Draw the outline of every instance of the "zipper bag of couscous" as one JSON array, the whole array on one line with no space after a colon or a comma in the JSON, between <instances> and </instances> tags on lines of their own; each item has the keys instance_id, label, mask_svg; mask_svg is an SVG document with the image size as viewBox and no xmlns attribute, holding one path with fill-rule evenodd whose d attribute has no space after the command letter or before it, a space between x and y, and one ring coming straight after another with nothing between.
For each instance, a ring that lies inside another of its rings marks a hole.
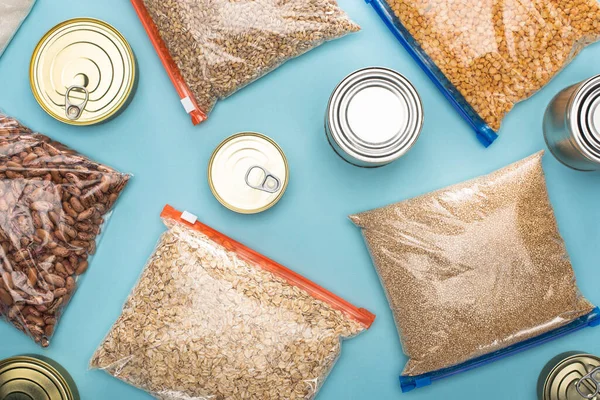
<instances>
[{"instance_id":1,"label":"zipper bag of couscous","mask_svg":"<svg viewBox=\"0 0 600 400\"><path fill-rule=\"evenodd\" d=\"M100 369L161 399L248 399L275 400L313 399L316 395L341 353L341 342L368 329L376 317L366 310L356 307L296 273L197 221L195 216L166 206L161 215L168 229L162 236L140 279L123 308L123 312L92 358L91 367Z\"/></svg>"},{"instance_id":2,"label":"zipper bag of couscous","mask_svg":"<svg viewBox=\"0 0 600 400\"><path fill-rule=\"evenodd\" d=\"M351 220L360 228L385 291L399 332L403 349L408 358L400 379L402 390L408 391L428 385L440 379L475 368L587 327L600 325L600 311L579 292L570 260L559 232L547 192L540 152L490 174L414 198L351 216Z\"/></svg>"},{"instance_id":3,"label":"zipper bag of couscous","mask_svg":"<svg viewBox=\"0 0 600 400\"><path fill-rule=\"evenodd\" d=\"M586 46L600 39L600 3L595 0L365 0L370 3L391 31L439 89L472 127L481 143L488 146L496 139L502 120L515 104L528 98L541 89L572 60Z\"/></svg>"}]
</instances>

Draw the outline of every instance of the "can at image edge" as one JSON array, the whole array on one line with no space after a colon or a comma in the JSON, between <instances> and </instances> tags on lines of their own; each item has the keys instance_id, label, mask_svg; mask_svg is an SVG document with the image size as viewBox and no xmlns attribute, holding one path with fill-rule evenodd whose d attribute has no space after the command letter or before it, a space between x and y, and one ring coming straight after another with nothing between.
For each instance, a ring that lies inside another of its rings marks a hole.
<instances>
[{"instance_id":1,"label":"can at image edge","mask_svg":"<svg viewBox=\"0 0 600 400\"><path fill-rule=\"evenodd\" d=\"M27 395L29 399L41 390L50 400L80 400L80 396L76 384L68 372L58 363L46 357L39 355L22 355L0 360L0 392L8 395L14 398L15 394L21 395L22 394ZM10 379L6 381L2 377L7 374L10 375ZM54 394L58 394L52 397L48 397ZM4 400L3 396L0 400Z\"/></svg>"},{"instance_id":2,"label":"can at image edge","mask_svg":"<svg viewBox=\"0 0 600 400\"><path fill-rule=\"evenodd\" d=\"M552 358L542 369L538 378L537 387L537 396L538 400L583 400L584 398L578 394L574 398L563 399L552 395L548 396L546 395L550 389L555 383L556 376L559 372L563 372L567 368L571 367L574 365L573 361L577 361L579 359L586 359L594 361L595 366L600 366L600 358L593 355L578 351L568 351L560 354ZM598 400L598 396L594 396L591 400ZM568 381L567 386L571 383L575 381Z\"/></svg>"}]
</instances>

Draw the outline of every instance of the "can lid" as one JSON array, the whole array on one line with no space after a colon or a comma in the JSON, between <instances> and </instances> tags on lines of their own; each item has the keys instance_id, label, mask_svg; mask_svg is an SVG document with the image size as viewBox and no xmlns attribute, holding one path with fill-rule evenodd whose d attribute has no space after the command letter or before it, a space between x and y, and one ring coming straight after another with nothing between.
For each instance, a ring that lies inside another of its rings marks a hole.
<instances>
[{"instance_id":1,"label":"can lid","mask_svg":"<svg viewBox=\"0 0 600 400\"><path fill-rule=\"evenodd\" d=\"M423 107L419 96L413 85L403 76L397 72L386 68L372 67L356 71L344 78L334 91L329 102L327 114L327 123L332 137L340 148L350 155L364 162L383 163L391 162L406 153L415 142L420 134L423 122Z\"/></svg>"},{"instance_id":2,"label":"can lid","mask_svg":"<svg viewBox=\"0 0 600 400\"><path fill-rule=\"evenodd\" d=\"M54 366L38 357L19 356L0 361L0 400L78 400L79 398L75 385L66 371L58 372L62 367L52 361Z\"/></svg>"},{"instance_id":3,"label":"can lid","mask_svg":"<svg viewBox=\"0 0 600 400\"><path fill-rule=\"evenodd\" d=\"M113 27L105 22L89 18L78 18L63 22L50 30L41 40L33 52L30 67L30 83L34 96L42 108L55 119L68 124L77 125L90 125L105 121L117 113L127 102L135 86L136 71L134 54L126 39Z\"/></svg>"},{"instance_id":4,"label":"can lid","mask_svg":"<svg viewBox=\"0 0 600 400\"><path fill-rule=\"evenodd\" d=\"M275 205L282 197L287 187L289 176L289 170L287 160L282 150L273 140L261 134L252 132L245 132L231 136L221 143L212 154L208 168L208 181L213 194L221 204L233 211L245 214L251 214L261 212Z\"/></svg>"},{"instance_id":5,"label":"can lid","mask_svg":"<svg viewBox=\"0 0 600 400\"><path fill-rule=\"evenodd\" d=\"M600 163L600 74L586 81L576 93L574 97L571 112L575 114L570 117L572 132L581 134L575 134L574 137L583 153L590 159L595 162Z\"/></svg>"},{"instance_id":6,"label":"can lid","mask_svg":"<svg viewBox=\"0 0 600 400\"><path fill-rule=\"evenodd\" d=\"M559 361L553 360L544 368L543 373L550 369L544 383L543 392L540 400L600 400L600 387L595 379L600 377L596 375L600 366L600 358L592 355L579 353L570 355Z\"/></svg>"}]
</instances>

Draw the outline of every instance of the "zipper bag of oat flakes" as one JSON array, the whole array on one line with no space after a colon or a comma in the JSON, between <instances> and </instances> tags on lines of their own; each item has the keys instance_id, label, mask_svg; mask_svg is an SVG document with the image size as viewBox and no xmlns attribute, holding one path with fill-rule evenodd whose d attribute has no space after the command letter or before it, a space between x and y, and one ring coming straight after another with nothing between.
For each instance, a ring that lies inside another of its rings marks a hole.
<instances>
[{"instance_id":1,"label":"zipper bag of oat flakes","mask_svg":"<svg viewBox=\"0 0 600 400\"><path fill-rule=\"evenodd\" d=\"M600 5L597 0L372 0L365 0L371 4L387 26L438 88L471 126L482 144L488 146L496 139L502 120L515 104L530 97L542 88L572 60L584 47L600 39Z\"/></svg>"},{"instance_id":2,"label":"zipper bag of oat flakes","mask_svg":"<svg viewBox=\"0 0 600 400\"><path fill-rule=\"evenodd\" d=\"M29 14L35 3L35 0L0 0L0 57L19 28Z\"/></svg>"},{"instance_id":3,"label":"zipper bag of oat flakes","mask_svg":"<svg viewBox=\"0 0 600 400\"><path fill-rule=\"evenodd\" d=\"M350 338L369 328L376 317L366 310L352 305L296 273L197 221L195 216L166 206L161 215L168 229L161 237L140 278L125 304L121 315L93 356L89 366L98 368L161 399L177 400L190 399L226 399L289 400L314 398L340 355L342 340Z\"/></svg>"},{"instance_id":4,"label":"zipper bag of oat flakes","mask_svg":"<svg viewBox=\"0 0 600 400\"><path fill-rule=\"evenodd\" d=\"M131 177L90 159L40 133L33 132L13 118L0 114L0 315L43 347L48 346L65 308L75 293L79 277L86 272L90 264L102 231L115 203Z\"/></svg>"},{"instance_id":5,"label":"zipper bag of oat flakes","mask_svg":"<svg viewBox=\"0 0 600 400\"><path fill-rule=\"evenodd\" d=\"M149 37L181 99L181 103L195 125L206 120L215 103L272 71L286 61L296 57L324 43L361 29L338 6L335 0L170 0L131 0Z\"/></svg>"},{"instance_id":6,"label":"zipper bag of oat flakes","mask_svg":"<svg viewBox=\"0 0 600 400\"><path fill-rule=\"evenodd\" d=\"M407 391L428 385L436 380L477 367L589 326L597 326L600 322L600 312L579 291L564 243L560 235L547 193L540 152L488 175L395 204L351 216L351 220L361 229L374 264L386 293L408 361L400 378L402 390Z\"/></svg>"}]
</instances>

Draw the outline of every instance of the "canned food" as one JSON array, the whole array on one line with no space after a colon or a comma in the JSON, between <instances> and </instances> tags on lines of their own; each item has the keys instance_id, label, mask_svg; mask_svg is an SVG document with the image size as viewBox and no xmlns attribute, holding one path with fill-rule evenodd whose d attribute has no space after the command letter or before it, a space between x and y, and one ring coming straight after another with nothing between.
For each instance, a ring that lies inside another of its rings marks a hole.
<instances>
[{"instance_id":1,"label":"canned food","mask_svg":"<svg viewBox=\"0 0 600 400\"><path fill-rule=\"evenodd\" d=\"M377 167L385 165L404 155L415 144L423 126L423 107L419 96L415 88L405 77L393 70L377 67L371 67L356 71L346 77L335 89L330 98L325 119L325 128L328 141L339 156L351 164L363 167Z\"/></svg>"},{"instance_id":2,"label":"canned food","mask_svg":"<svg viewBox=\"0 0 600 400\"><path fill-rule=\"evenodd\" d=\"M233 211L244 214L259 213L272 207L280 200L286 190L289 178L289 170L287 160L281 148L270 138L258 133L250 132L246 133L239 133L228 138L219 145L213 153L209 162L208 171L208 181L213 194L221 204Z\"/></svg>"},{"instance_id":3,"label":"canned food","mask_svg":"<svg viewBox=\"0 0 600 400\"><path fill-rule=\"evenodd\" d=\"M595 356L579 352L569 352L558 355L548 362L541 372L538 382L538 400L600 400L600 358Z\"/></svg>"},{"instance_id":4,"label":"canned food","mask_svg":"<svg viewBox=\"0 0 600 400\"><path fill-rule=\"evenodd\" d=\"M560 92L551 102L546 111L543 124L545 140L550 150L555 157L564 164L574 169L587 171L600 169L600 74L580 83L567 88Z\"/></svg>"},{"instance_id":5,"label":"canned food","mask_svg":"<svg viewBox=\"0 0 600 400\"><path fill-rule=\"evenodd\" d=\"M39 104L49 115L62 122L73 125L92 125L107 121L119 114L130 102L136 89L137 79L136 63L133 51L124 37L113 27L105 22L89 18L78 18L63 22L50 30L41 40L34 50L30 66L30 82L33 94Z\"/></svg>"},{"instance_id":6,"label":"canned food","mask_svg":"<svg viewBox=\"0 0 600 400\"><path fill-rule=\"evenodd\" d=\"M54 361L45 357L34 355L36 356L19 356L0 361L0 400L79 400L79 395L75 384L68 372Z\"/></svg>"}]
</instances>

